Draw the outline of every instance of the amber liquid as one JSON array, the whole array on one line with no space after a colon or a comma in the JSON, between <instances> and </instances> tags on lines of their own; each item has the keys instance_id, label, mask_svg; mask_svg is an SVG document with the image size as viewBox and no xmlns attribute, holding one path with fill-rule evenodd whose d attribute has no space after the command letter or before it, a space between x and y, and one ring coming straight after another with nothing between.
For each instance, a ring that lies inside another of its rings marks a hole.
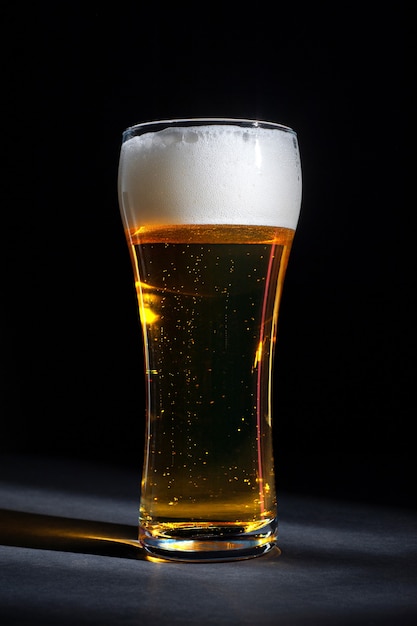
<instances>
[{"instance_id":1,"label":"amber liquid","mask_svg":"<svg viewBox=\"0 0 417 626\"><path fill-rule=\"evenodd\" d=\"M145 228L129 233L144 340L147 390L147 428L140 511L140 538L144 545L162 545L166 539L197 539L261 533L263 528L275 528L276 502L272 440L272 369L279 300L294 231L282 227L222 226L189 226ZM198 550L210 549L199 545Z\"/></svg>"}]
</instances>

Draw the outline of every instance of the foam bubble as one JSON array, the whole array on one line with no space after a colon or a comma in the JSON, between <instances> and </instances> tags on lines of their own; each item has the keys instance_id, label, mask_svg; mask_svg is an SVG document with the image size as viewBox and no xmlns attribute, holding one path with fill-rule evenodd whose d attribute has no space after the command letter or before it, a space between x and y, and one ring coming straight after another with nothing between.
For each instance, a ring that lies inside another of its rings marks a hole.
<instances>
[{"instance_id":1,"label":"foam bubble","mask_svg":"<svg viewBox=\"0 0 417 626\"><path fill-rule=\"evenodd\" d=\"M168 128L157 132L149 132L126 140L122 145L119 172L119 193L122 212L129 228L138 228L142 225L173 224L213 224L277 226L296 228L301 202L301 172L296 135L292 131L258 127L243 127L225 124Z\"/></svg>"}]
</instances>

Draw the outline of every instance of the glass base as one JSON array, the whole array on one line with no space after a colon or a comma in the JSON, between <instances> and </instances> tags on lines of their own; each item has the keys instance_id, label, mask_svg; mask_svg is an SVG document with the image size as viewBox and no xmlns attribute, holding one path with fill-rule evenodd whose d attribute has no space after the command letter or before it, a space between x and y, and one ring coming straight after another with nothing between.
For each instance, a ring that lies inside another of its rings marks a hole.
<instances>
[{"instance_id":1,"label":"glass base","mask_svg":"<svg viewBox=\"0 0 417 626\"><path fill-rule=\"evenodd\" d=\"M170 529L165 527L164 532L151 534L147 528L139 527L139 540L149 560L156 560L190 562L219 562L249 559L264 555L275 549L276 554L281 554L276 545L277 535L277 525L276 520L272 520L260 529L247 533L241 525L229 524L225 525L212 523L199 525L191 524L182 524L180 528Z\"/></svg>"}]
</instances>

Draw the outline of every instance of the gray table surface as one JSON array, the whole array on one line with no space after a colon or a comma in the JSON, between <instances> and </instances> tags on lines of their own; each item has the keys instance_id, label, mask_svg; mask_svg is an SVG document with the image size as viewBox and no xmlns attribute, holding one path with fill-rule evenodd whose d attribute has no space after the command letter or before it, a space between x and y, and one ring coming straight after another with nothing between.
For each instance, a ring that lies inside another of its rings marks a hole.
<instances>
[{"instance_id":1,"label":"gray table surface","mask_svg":"<svg viewBox=\"0 0 417 626\"><path fill-rule=\"evenodd\" d=\"M70 460L10 456L0 458L0 624L38 624L62 626L91 624L132 626L149 624L246 625L391 625L399 626L417 623L417 519L413 511L281 493L279 499L280 541L281 555L272 554L247 561L212 564L157 563L146 561L137 545L138 475L130 469Z\"/></svg>"}]
</instances>

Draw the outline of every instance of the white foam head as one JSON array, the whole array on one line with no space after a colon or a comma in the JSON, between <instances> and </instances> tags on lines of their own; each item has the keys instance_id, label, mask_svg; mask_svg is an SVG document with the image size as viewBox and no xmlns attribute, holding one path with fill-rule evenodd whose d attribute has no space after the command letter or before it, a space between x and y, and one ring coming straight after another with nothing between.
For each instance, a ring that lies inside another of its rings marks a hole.
<instances>
[{"instance_id":1,"label":"white foam head","mask_svg":"<svg viewBox=\"0 0 417 626\"><path fill-rule=\"evenodd\" d=\"M208 120L206 125L182 125L177 122L173 126L153 131L151 125L141 135L130 131L147 125L140 125L126 132L121 151L119 174L119 194L121 209L128 228L138 228L144 225L201 224L258 225L287 227L295 229L299 216L301 200L301 170L296 134L290 129L277 125L248 122L245 126L226 122L213 124Z\"/></svg>"}]
</instances>

